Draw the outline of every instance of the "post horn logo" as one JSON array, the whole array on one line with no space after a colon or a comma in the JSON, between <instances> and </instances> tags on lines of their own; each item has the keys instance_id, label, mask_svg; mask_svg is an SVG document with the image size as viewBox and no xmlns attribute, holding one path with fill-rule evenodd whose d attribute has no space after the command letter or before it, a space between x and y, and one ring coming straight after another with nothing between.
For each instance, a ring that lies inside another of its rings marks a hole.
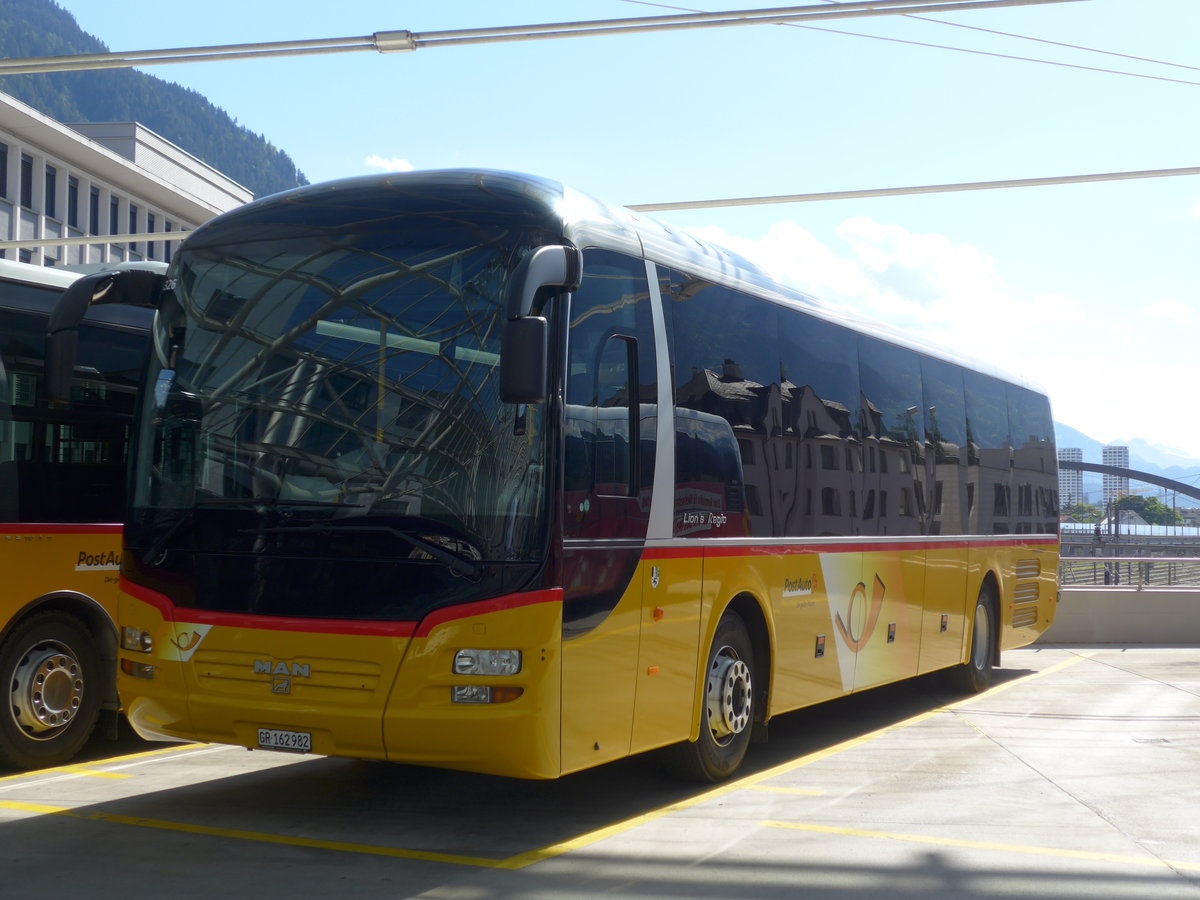
<instances>
[{"instance_id":1,"label":"post horn logo","mask_svg":"<svg viewBox=\"0 0 1200 900\"><path fill-rule=\"evenodd\" d=\"M886 588L881 579L875 575L871 599L868 601L866 585L860 581L853 590L847 612L849 624L844 621L840 612L835 615L835 624L842 640L852 652L858 653L865 648L878 622L884 599ZM856 614L856 608L860 602L865 607L861 619ZM856 621L862 623L856 630Z\"/></svg>"}]
</instances>

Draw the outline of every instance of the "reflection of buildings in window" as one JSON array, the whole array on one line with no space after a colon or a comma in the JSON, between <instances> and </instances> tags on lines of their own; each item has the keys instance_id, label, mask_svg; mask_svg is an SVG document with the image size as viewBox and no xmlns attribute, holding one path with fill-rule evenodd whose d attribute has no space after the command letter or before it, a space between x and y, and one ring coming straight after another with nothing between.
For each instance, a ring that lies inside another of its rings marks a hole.
<instances>
[{"instance_id":1,"label":"reflection of buildings in window","mask_svg":"<svg viewBox=\"0 0 1200 900\"><path fill-rule=\"evenodd\" d=\"M679 392L680 401L726 418L736 430L747 488L757 499L750 514L752 534L781 535L931 534L1036 532L1055 531L1054 461L1048 454L1049 440L1036 437L1037 426L1027 428L1031 439L1015 450L1005 440L998 446L982 447L968 439L964 446L942 437L941 427L950 435L960 435L966 422L956 428L951 412L956 404L943 398L942 422L924 437L911 416L919 406L907 406L899 428L885 429L887 414L862 392L858 409L853 413L842 404L823 400L810 385L798 386L784 379L780 384L763 385L741 377L741 367L727 358L719 376L714 369L696 370ZM990 500L982 506L974 503L977 488ZM788 462L800 456L800 467L793 469ZM1005 431L1003 425L992 426L991 433Z\"/></svg>"}]
</instances>

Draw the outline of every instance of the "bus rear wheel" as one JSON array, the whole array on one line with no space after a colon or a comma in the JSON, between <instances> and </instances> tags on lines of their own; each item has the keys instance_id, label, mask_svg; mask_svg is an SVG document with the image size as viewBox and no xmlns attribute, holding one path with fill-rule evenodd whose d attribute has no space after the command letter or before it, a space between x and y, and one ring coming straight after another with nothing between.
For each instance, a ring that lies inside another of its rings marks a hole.
<instances>
[{"instance_id":1,"label":"bus rear wheel","mask_svg":"<svg viewBox=\"0 0 1200 900\"><path fill-rule=\"evenodd\" d=\"M979 693L991 686L993 675L993 662L997 636L994 599L992 588L985 584L981 589L974 610L971 626L971 641L969 657L966 663L949 670L950 685L963 693Z\"/></svg>"},{"instance_id":2,"label":"bus rear wheel","mask_svg":"<svg viewBox=\"0 0 1200 900\"><path fill-rule=\"evenodd\" d=\"M98 658L90 635L81 623L71 615L54 611L34 615L19 623L0 647L0 685L4 686L7 709L0 712L0 764L21 769L62 764L79 752L93 732L99 713Z\"/></svg>"},{"instance_id":3,"label":"bus rear wheel","mask_svg":"<svg viewBox=\"0 0 1200 900\"><path fill-rule=\"evenodd\" d=\"M679 777L704 782L716 782L731 776L741 764L749 743L754 714L753 649L749 634L741 617L728 610L718 623L708 656L705 677L704 702L700 711L700 726L697 740L666 748L664 759L668 770Z\"/></svg>"}]
</instances>

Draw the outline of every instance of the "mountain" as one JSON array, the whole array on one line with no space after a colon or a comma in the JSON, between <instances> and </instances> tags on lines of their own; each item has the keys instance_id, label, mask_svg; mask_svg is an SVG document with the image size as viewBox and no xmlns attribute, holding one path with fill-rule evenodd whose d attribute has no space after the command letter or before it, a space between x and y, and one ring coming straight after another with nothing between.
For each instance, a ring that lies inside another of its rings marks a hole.
<instances>
[{"instance_id":1,"label":"mountain","mask_svg":"<svg viewBox=\"0 0 1200 900\"><path fill-rule=\"evenodd\" d=\"M1056 442L1058 446L1080 448L1085 462L1102 463L1102 448L1112 445L1129 447L1130 468L1136 470L1175 479L1200 474L1200 458L1190 457L1183 452L1137 438L1126 440L1116 440L1106 443L1096 440L1069 426L1055 422Z\"/></svg>"},{"instance_id":2,"label":"mountain","mask_svg":"<svg viewBox=\"0 0 1200 900\"><path fill-rule=\"evenodd\" d=\"M231 118L195 91L128 68L21 75L0 77L0 90L61 122L114 122L137 121L261 196L309 183L288 155ZM71 14L52 0L1 0L0 5L0 55L9 58L56 56L109 52L109 47L81 29Z\"/></svg>"}]
</instances>

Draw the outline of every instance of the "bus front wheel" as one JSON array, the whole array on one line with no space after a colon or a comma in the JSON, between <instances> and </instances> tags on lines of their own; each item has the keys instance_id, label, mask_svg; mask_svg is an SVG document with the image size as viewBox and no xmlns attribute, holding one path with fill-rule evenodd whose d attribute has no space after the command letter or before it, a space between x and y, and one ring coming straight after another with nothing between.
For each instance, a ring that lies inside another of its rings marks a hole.
<instances>
[{"instance_id":1,"label":"bus front wheel","mask_svg":"<svg viewBox=\"0 0 1200 900\"><path fill-rule=\"evenodd\" d=\"M90 736L97 720L99 708L98 659L90 634L79 621L69 614L53 611L31 616L17 625L0 647L0 685L4 685L7 710L0 711L0 764L21 769L61 764L78 753Z\"/></svg>"},{"instance_id":2,"label":"bus front wheel","mask_svg":"<svg viewBox=\"0 0 1200 900\"><path fill-rule=\"evenodd\" d=\"M741 764L748 746L754 714L753 649L749 635L741 616L728 610L718 623L707 659L703 702L700 712L700 724L698 740L667 747L665 759L668 770L681 777L704 782L716 782L731 776Z\"/></svg>"}]
</instances>

